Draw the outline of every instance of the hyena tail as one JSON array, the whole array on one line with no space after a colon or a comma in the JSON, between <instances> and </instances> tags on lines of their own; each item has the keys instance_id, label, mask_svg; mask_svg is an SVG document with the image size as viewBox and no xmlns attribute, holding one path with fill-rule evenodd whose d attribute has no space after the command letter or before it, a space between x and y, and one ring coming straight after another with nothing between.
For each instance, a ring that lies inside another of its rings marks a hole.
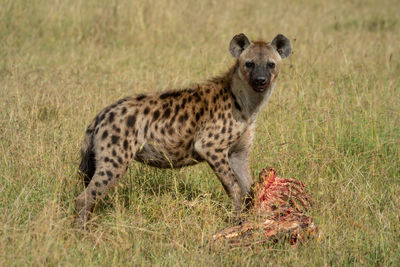
<instances>
[{"instance_id":1,"label":"hyena tail","mask_svg":"<svg viewBox=\"0 0 400 267\"><path fill-rule=\"evenodd\" d=\"M93 142L95 128L96 124L96 121L93 121L89 126L86 131L86 133L81 150L81 162L79 168L80 173L84 181L85 187L87 187L91 180L95 172L96 168L96 162L94 148L94 140Z\"/></svg>"}]
</instances>

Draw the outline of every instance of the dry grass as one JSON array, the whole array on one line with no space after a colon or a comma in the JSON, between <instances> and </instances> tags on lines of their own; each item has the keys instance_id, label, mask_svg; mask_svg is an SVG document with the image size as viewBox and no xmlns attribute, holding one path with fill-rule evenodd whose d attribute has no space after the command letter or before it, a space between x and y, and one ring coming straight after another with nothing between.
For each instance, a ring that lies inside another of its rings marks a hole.
<instances>
[{"instance_id":1,"label":"dry grass","mask_svg":"<svg viewBox=\"0 0 400 267\"><path fill-rule=\"evenodd\" d=\"M0 215L0 266L45 265L182 265L395 265L400 264L400 26L400 4L397 0L365 1L245 1L136 1L121 0L109 1L82 0L48 1L1 0L0 5ZM73 225L75 198L83 188L76 174L79 161L78 153L86 125L101 108L127 95L189 85L225 71L234 62L227 50L230 39L240 31L253 38L272 39L278 31L288 36L294 41L294 54L286 61L278 86L265 111L260 114L252 159L252 171L255 176L264 166L275 166L282 177L293 177L303 180L308 186L316 204L311 214L323 232L322 239L297 248L284 245L268 245L242 249L212 246L208 241L214 232L231 224L227 220L231 202L206 164L179 170L158 170L134 163L119 187L97 206L93 226L88 232L79 232Z\"/></svg>"}]
</instances>

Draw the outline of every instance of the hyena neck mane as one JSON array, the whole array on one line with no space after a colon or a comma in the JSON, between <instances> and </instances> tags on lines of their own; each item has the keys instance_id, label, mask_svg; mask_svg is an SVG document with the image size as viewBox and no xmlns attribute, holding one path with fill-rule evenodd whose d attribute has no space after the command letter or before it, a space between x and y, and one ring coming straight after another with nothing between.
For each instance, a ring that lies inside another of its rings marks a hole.
<instances>
[{"instance_id":1,"label":"hyena neck mane","mask_svg":"<svg viewBox=\"0 0 400 267\"><path fill-rule=\"evenodd\" d=\"M223 75L214 78L209 81L218 85L222 85L224 88L228 88L233 96L236 100L240 108L240 113L244 119L251 123L255 121L257 117L258 112L265 106L267 102L270 97L275 86L275 82L273 82L269 88L263 92L258 92L254 91L248 83L243 77L240 72L238 59L233 66Z\"/></svg>"}]
</instances>

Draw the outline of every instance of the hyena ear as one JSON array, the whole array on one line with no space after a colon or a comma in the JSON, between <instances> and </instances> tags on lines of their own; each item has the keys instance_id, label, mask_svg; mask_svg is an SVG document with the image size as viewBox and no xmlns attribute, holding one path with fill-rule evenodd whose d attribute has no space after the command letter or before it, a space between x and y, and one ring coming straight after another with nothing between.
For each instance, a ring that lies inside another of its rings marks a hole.
<instances>
[{"instance_id":1,"label":"hyena ear","mask_svg":"<svg viewBox=\"0 0 400 267\"><path fill-rule=\"evenodd\" d=\"M275 48L276 50L280 55L282 59L286 58L287 57L291 54L292 49L290 41L288 38L281 34L278 34L273 40L272 39L271 46Z\"/></svg>"},{"instance_id":2,"label":"hyena ear","mask_svg":"<svg viewBox=\"0 0 400 267\"><path fill-rule=\"evenodd\" d=\"M241 33L234 36L230 43L229 50L233 57L238 58L239 58L240 54L250 45L250 42L246 35L242 33Z\"/></svg>"}]
</instances>

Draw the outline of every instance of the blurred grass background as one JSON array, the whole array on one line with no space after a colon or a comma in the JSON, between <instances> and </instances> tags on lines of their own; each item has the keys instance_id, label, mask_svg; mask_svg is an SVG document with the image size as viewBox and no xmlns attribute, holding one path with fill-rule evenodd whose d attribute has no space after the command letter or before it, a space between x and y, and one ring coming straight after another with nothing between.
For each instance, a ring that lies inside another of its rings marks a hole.
<instances>
[{"instance_id":1,"label":"blurred grass background","mask_svg":"<svg viewBox=\"0 0 400 267\"><path fill-rule=\"evenodd\" d=\"M400 29L400 2L396 0L366 1L287 1L207 1L53 0L0 0L0 7L0 235L0 266L51 265L89 266L130 265L297 265L400 265L400 260ZM118 187L96 207L93 226L88 232L80 232L73 226L75 199L83 187L77 175L80 147L86 126L103 107L123 97L138 93L184 87L222 73L234 62L228 51L228 43L234 35L243 31L252 39L270 40L278 33L283 33L293 41L294 53L284 64L277 87L267 107L259 116L255 143L251 159L254 178L265 166L275 166L280 177L292 177L305 181L315 201L311 214L322 231L322 239L294 248L284 244L235 249L212 245L209 241L213 233L232 224L227 219L231 203L211 170L204 164L180 170L160 170L134 163Z\"/></svg>"}]
</instances>

